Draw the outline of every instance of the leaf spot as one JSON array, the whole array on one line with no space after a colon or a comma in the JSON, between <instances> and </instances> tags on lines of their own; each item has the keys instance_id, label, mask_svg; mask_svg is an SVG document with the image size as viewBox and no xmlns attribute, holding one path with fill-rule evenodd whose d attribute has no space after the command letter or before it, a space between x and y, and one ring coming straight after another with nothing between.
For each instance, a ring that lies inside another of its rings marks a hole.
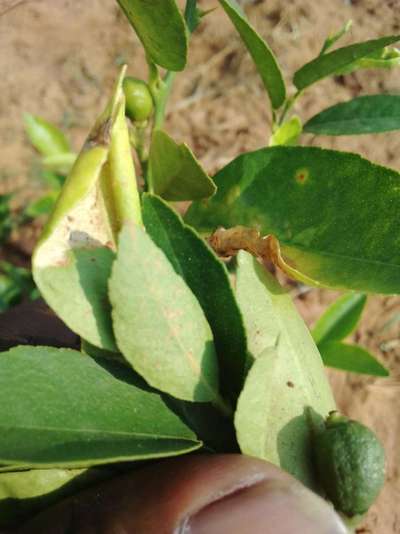
<instances>
[{"instance_id":1,"label":"leaf spot","mask_svg":"<svg viewBox=\"0 0 400 534\"><path fill-rule=\"evenodd\" d=\"M298 184L303 185L308 181L310 175L309 170L305 168L300 168L302 169L298 169L295 174L295 179Z\"/></svg>"},{"instance_id":2,"label":"leaf spot","mask_svg":"<svg viewBox=\"0 0 400 534\"><path fill-rule=\"evenodd\" d=\"M288 381L287 384L288 387L293 388L295 387L293 382L292 381Z\"/></svg>"}]
</instances>

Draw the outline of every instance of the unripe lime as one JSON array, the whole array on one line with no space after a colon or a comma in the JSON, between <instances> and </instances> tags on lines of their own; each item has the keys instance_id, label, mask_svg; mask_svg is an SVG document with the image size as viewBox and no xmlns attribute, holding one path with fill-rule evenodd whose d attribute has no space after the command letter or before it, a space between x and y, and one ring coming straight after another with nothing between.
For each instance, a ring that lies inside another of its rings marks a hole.
<instances>
[{"instance_id":1,"label":"unripe lime","mask_svg":"<svg viewBox=\"0 0 400 534\"><path fill-rule=\"evenodd\" d=\"M316 435L314 446L315 454L320 481L329 498L337 509L349 517L365 513L374 501L383 485L385 476L385 465L384 450L380 442L372 431L357 421L350 420L336 412L332 412L327 419L324 431Z\"/></svg>"},{"instance_id":2,"label":"unripe lime","mask_svg":"<svg viewBox=\"0 0 400 534\"><path fill-rule=\"evenodd\" d=\"M148 85L142 80L131 77L125 77L123 84L123 88L126 100L126 114L133 122L141 122L147 120L152 115L154 106L153 99Z\"/></svg>"}]
</instances>

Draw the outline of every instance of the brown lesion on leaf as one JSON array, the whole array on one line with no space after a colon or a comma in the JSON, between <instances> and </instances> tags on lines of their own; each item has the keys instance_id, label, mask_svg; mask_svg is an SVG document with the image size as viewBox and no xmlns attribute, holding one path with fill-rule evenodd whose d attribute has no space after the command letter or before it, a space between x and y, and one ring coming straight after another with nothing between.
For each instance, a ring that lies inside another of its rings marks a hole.
<instances>
[{"instance_id":1,"label":"brown lesion on leaf","mask_svg":"<svg viewBox=\"0 0 400 534\"><path fill-rule=\"evenodd\" d=\"M108 146L110 142L112 124L113 122L111 117L110 117L96 125L90 133L87 139L85 144L85 148L91 148L95 146Z\"/></svg>"},{"instance_id":2,"label":"brown lesion on leaf","mask_svg":"<svg viewBox=\"0 0 400 534\"><path fill-rule=\"evenodd\" d=\"M240 250L244 250L266 262L271 262L278 266L282 264L283 260L281 256L279 243L276 237L271 234L262 237L259 231L253 228L249 228L241 226L237 226L229 229L219 228L209 237L208 241L210 245L219 256L228 257L236 255Z\"/></svg>"},{"instance_id":3,"label":"brown lesion on leaf","mask_svg":"<svg viewBox=\"0 0 400 534\"><path fill-rule=\"evenodd\" d=\"M286 385L291 388L294 388L295 387L293 382L291 381L287 381Z\"/></svg>"},{"instance_id":4,"label":"brown lesion on leaf","mask_svg":"<svg viewBox=\"0 0 400 534\"><path fill-rule=\"evenodd\" d=\"M310 175L309 170L306 168L300 168L302 169L298 169L295 174L295 179L297 183L301 185L305 184L308 180Z\"/></svg>"}]
</instances>

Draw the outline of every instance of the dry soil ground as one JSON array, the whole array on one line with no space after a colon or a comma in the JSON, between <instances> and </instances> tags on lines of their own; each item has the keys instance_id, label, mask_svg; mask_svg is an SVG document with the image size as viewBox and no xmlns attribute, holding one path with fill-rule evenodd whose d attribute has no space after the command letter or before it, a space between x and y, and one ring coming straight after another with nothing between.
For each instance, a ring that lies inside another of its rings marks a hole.
<instances>
[{"instance_id":1,"label":"dry soil ground","mask_svg":"<svg viewBox=\"0 0 400 534\"><path fill-rule=\"evenodd\" d=\"M128 61L130 72L145 77L145 65L140 47L113 0L0 0L0 142L1 148L0 189L18 191L17 204L37 194L42 187L37 175L34 155L23 134L22 113L26 111L40 115L64 128L78 148L95 116L103 104L120 64ZM178 77L169 108L167 125L172 135L189 143L209 171L217 169L241 152L264 146L269 132L270 119L265 95L250 59L219 8L207 18L192 40L189 68L185 75ZM363 533L388 534L400 532L400 338L400 298L372 297L355 338L374 352L391 369L391 379L380 380L336 372L330 373L339 407L346 413L371 426L385 443L388 461L387 483L377 502L369 513ZM338 28L350 17L355 22L347 42L363 40L386 34L400 33L400 0L260 0L245 2L249 17L277 54L289 81L294 70L317 53L327 33ZM400 93L400 69L392 72L362 72L318 84L305 95L297 110L304 119L330 104L361 94L380 92ZM357 151L378 162L400 168L400 135L395 133L357 138L320 138L304 137L303 142ZM333 292L312 290L297 299L299 307L310 324L335 296ZM216 7L216 0L199 1L203 7Z\"/></svg>"}]
</instances>

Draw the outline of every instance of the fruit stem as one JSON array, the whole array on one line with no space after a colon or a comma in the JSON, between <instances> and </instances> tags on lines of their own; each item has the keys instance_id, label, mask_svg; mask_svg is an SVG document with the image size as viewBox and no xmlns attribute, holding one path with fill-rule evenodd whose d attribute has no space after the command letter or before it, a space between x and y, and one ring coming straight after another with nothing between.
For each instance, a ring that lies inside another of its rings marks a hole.
<instances>
[{"instance_id":1,"label":"fruit stem","mask_svg":"<svg viewBox=\"0 0 400 534\"><path fill-rule=\"evenodd\" d=\"M325 423L327 428L329 428L338 424L344 423L350 421L347 417L343 415L339 412L335 410L336 411L331 411L328 416Z\"/></svg>"}]
</instances>

